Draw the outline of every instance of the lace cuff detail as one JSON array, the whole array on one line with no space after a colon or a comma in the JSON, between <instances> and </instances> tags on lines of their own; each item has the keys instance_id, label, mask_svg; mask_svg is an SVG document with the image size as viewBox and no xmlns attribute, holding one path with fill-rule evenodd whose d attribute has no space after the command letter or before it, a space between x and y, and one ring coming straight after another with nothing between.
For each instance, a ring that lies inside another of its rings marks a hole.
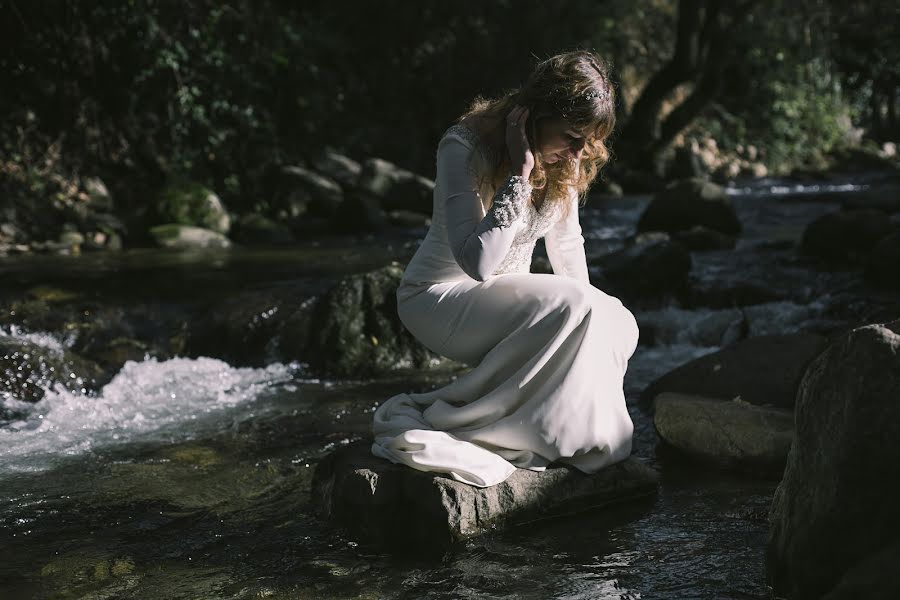
<instances>
[{"instance_id":1,"label":"lace cuff detail","mask_svg":"<svg viewBox=\"0 0 900 600\"><path fill-rule=\"evenodd\" d=\"M492 218L496 226L503 227L508 227L518 220L525 206L525 202L529 202L533 189L527 179L519 175L512 175L502 184L495 194L490 208L487 215Z\"/></svg>"}]
</instances>

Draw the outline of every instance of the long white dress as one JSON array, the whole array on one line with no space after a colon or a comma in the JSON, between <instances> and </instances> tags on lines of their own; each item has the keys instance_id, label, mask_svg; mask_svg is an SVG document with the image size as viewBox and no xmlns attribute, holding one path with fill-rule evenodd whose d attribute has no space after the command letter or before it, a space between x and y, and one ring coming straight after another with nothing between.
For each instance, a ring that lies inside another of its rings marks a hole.
<instances>
[{"instance_id":1,"label":"long white dress","mask_svg":"<svg viewBox=\"0 0 900 600\"><path fill-rule=\"evenodd\" d=\"M537 210L530 201L531 187L522 177L512 176L491 195L492 203L486 212L481 199L492 190L479 189L476 174L484 164L475 133L458 123L445 132L438 146L432 223L426 237L407 266L397 293L397 309L404 326L422 343L436 353L474 367L444 387L425 393L401 393L383 402L374 413L372 454L419 470L442 473L467 484L484 487L502 482L518 468L542 471L552 462L565 462L589 474L630 456L633 426L625 405L623 377L640 335L634 317L619 300L590 285L575 192L567 197L572 206L567 218L560 218L556 204L547 201ZM529 273L535 241L543 236L554 274Z\"/></svg>"}]
</instances>

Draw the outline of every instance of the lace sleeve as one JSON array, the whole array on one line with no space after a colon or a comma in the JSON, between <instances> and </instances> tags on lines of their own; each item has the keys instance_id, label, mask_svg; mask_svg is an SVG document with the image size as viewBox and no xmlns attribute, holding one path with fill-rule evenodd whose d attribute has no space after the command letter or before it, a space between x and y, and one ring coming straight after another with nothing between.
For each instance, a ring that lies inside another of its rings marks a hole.
<instances>
[{"instance_id":1,"label":"lace sleeve","mask_svg":"<svg viewBox=\"0 0 900 600\"><path fill-rule=\"evenodd\" d=\"M474 279L482 282L488 278L507 255L522 222L525 203L530 199L532 188L528 181L520 176L512 175L497 189L488 212L484 212L475 176L468 168L468 158L472 149L456 138L446 137L439 145L437 161L437 184L440 188L445 208L449 243L455 259L464 272Z\"/></svg>"},{"instance_id":2,"label":"lace sleeve","mask_svg":"<svg viewBox=\"0 0 900 600\"><path fill-rule=\"evenodd\" d=\"M569 192L569 214L557 222L545 235L545 246L554 274L566 276L590 284L589 275L584 247L584 239L578 213L578 197L574 190Z\"/></svg>"}]
</instances>

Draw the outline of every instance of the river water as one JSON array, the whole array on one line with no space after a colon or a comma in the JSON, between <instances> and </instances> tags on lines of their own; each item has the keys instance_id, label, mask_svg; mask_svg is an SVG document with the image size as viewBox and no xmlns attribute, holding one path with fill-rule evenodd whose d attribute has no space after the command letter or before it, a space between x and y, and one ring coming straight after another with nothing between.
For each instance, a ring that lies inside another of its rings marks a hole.
<instances>
[{"instance_id":1,"label":"river water","mask_svg":"<svg viewBox=\"0 0 900 600\"><path fill-rule=\"evenodd\" d=\"M398 372L372 380L326 380L309 375L305 364L261 360L260 367L237 367L213 357L130 360L99 393L90 395L50 388L36 405L0 398L0 513L0 598L542 598L575 599L614 598L769 598L762 563L768 530L766 515L777 481L742 477L658 456L652 421L637 408L637 396L650 381L686 361L719 348L727 325L743 319L750 335L797 331L828 331L853 321L880 300L853 270L818 271L797 256L794 246L808 221L837 208L841 197L881 185L873 178L814 186L764 180L729 188L745 229L736 250L693 253L692 283L711 297L736 285L767 291L766 301L743 307L656 305L634 310L643 331L652 331L653 346L642 343L629 364L625 389L635 426L635 453L662 471L661 489L655 498L493 532L437 555L395 556L378 552L316 520L309 507L310 481L317 462L335 448L365 436L378 403L398 392L434 388L462 368L451 363L428 373ZM111 305L157 304L162 314L243 290L307 280L310 284L410 257L422 232L412 231L405 237L324 242L295 249L184 254L144 251L74 257L24 257L0 259L3 293L15 294L40 286L73 296L86 295ZM620 248L649 199L644 197L628 197L583 209L582 220L589 257ZM64 335L27 330L0 319L1 333L58 352L72 342Z\"/></svg>"}]
</instances>

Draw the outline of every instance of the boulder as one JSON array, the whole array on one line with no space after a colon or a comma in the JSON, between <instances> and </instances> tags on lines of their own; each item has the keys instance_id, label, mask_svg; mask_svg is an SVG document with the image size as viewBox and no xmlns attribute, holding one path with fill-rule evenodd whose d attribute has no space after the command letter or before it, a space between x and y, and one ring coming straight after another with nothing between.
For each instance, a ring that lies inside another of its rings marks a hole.
<instances>
[{"instance_id":1,"label":"boulder","mask_svg":"<svg viewBox=\"0 0 900 600\"><path fill-rule=\"evenodd\" d=\"M388 266L365 273L344 278L318 299L310 318L315 327L309 329L310 333L303 348L294 350L315 369L337 376L354 376L369 375L402 367L427 365L435 355L427 349L406 330L398 316L396 293L403 271L402 266L395 262Z\"/></svg>"},{"instance_id":2,"label":"boulder","mask_svg":"<svg viewBox=\"0 0 900 600\"><path fill-rule=\"evenodd\" d=\"M600 284L601 289L609 289L611 293L630 299L646 296L653 296L669 292L682 292L686 286L692 262L689 251L680 243L670 240L666 234L659 238L640 240L618 251L605 255L594 261L602 267L603 277L608 285Z\"/></svg>"},{"instance_id":3,"label":"boulder","mask_svg":"<svg viewBox=\"0 0 900 600\"><path fill-rule=\"evenodd\" d=\"M641 405L648 408L656 396L664 392L669 392L730 399L737 397L752 404L767 405L787 409L793 408L797 388L807 365L825 346L826 340L823 336L803 333L750 337L718 351L697 358L667 373L650 384L641 395Z\"/></svg>"},{"instance_id":4,"label":"boulder","mask_svg":"<svg viewBox=\"0 0 900 600\"><path fill-rule=\"evenodd\" d=\"M663 441L685 454L701 461L736 470L756 472L781 476L793 435L793 410L780 408L757 406L736 398L732 400L663 392L654 398L654 427Z\"/></svg>"},{"instance_id":5,"label":"boulder","mask_svg":"<svg viewBox=\"0 0 900 600\"><path fill-rule=\"evenodd\" d=\"M303 361L316 372L355 377L382 373L399 368L427 368L441 358L426 348L408 332L399 319L396 307L396 291L404 269L398 263L365 273L347 276L325 290L318 284L299 283L233 294L213 304L202 307L191 321L185 349L190 356L210 356L224 359L233 365L262 366L274 361Z\"/></svg>"},{"instance_id":6,"label":"boulder","mask_svg":"<svg viewBox=\"0 0 900 600\"><path fill-rule=\"evenodd\" d=\"M877 552L900 541L900 518L893 487L900 478L900 387L900 321L859 327L835 338L808 367L798 389L795 413L796 432L783 478L774 495L770 519L770 533L766 555L767 579L776 594L799 600L819 598L851 575L850 570Z\"/></svg>"},{"instance_id":7,"label":"boulder","mask_svg":"<svg viewBox=\"0 0 900 600\"><path fill-rule=\"evenodd\" d=\"M866 264L865 273L866 279L881 287L892 289L900 289L900 231L883 238L873 247Z\"/></svg>"},{"instance_id":8,"label":"boulder","mask_svg":"<svg viewBox=\"0 0 900 600\"><path fill-rule=\"evenodd\" d=\"M731 201L723 187L699 178L692 178L673 182L656 195L639 219L637 226L637 231L665 231L671 233L690 229L697 224L728 235L735 236L741 232L742 227Z\"/></svg>"},{"instance_id":9,"label":"boulder","mask_svg":"<svg viewBox=\"0 0 900 600\"><path fill-rule=\"evenodd\" d=\"M94 391L107 381L100 367L94 363L66 350L57 344L50 342L44 345L10 336L0 334L0 398L10 398L26 402L38 402L44 397L45 391L59 385L71 392Z\"/></svg>"},{"instance_id":10,"label":"boulder","mask_svg":"<svg viewBox=\"0 0 900 600\"><path fill-rule=\"evenodd\" d=\"M275 201L276 216L281 220L290 222L306 215L314 217L327 218L333 217L343 199L344 192L337 182L321 174L300 166L290 165L281 168L278 174Z\"/></svg>"},{"instance_id":11,"label":"boulder","mask_svg":"<svg viewBox=\"0 0 900 600\"><path fill-rule=\"evenodd\" d=\"M337 183L345 189L351 189L356 186L362 171L361 165L356 161L332 149L326 149L322 154L314 158L313 165L318 171Z\"/></svg>"},{"instance_id":12,"label":"boulder","mask_svg":"<svg viewBox=\"0 0 900 600\"><path fill-rule=\"evenodd\" d=\"M659 485L657 472L633 456L589 476L564 463L552 466L541 472L518 468L505 482L486 488L472 486L433 472L423 472L376 457L371 452L371 440L364 439L341 448L324 458L316 467L311 490L312 502L320 516L344 527L355 537L368 543L413 551L443 549L456 541L463 540L504 525L512 525L558 514L593 508L653 495Z\"/></svg>"},{"instance_id":13,"label":"boulder","mask_svg":"<svg viewBox=\"0 0 900 600\"><path fill-rule=\"evenodd\" d=\"M222 233L202 228L176 224L166 224L151 228L149 233L157 245L163 248L182 250L205 249L222 249L231 247L231 242Z\"/></svg>"},{"instance_id":14,"label":"boulder","mask_svg":"<svg viewBox=\"0 0 900 600\"><path fill-rule=\"evenodd\" d=\"M885 212L873 209L860 209L858 210L840 211L824 215L808 225L803 234L801 245L801 252L808 256L830 261L844 261L856 259L868 253L880 240L893 232L894 227Z\"/></svg>"},{"instance_id":15,"label":"boulder","mask_svg":"<svg viewBox=\"0 0 900 600\"><path fill-rule=\"evenodd\" d=\"M231 222L230 216L219 198L215 193L200 184L191 182L176 182L165 187L158 198L156 207L157 223L171 223L208 229L221 234L227 234L230 228Z\"/></svg>"},{"instance_id":16,"label":"boulder","mask_svg":"<svg viewBox=\"0 0 900 600\"><path fill-rule=\"evenodd\" d=\"M405 210L427 215L431 215L433 207L433 198L434 182L422 176L401 168L388 161L377 158L370 158L363 163L362 171L358 183L358 190L362 195L374 198L386 210Z\"/></svg>"}]
</instances>

